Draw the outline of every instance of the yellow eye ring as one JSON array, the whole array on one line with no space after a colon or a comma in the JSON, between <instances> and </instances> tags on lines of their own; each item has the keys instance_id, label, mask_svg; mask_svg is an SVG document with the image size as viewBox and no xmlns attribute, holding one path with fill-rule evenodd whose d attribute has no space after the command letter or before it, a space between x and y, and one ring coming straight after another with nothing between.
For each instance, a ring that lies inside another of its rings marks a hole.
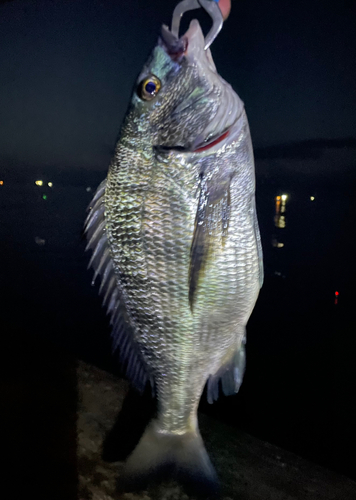
<instances>
[{"instance_id":1,"label":"yellow eye ring","mask_svg":"<svg viewBox=\"0 0 356 500\"><path fill-rule=\"evenodd\" d=\"M155 98L159 91L161 87L161 82L156 76L152 75L151 76L142 81L139 86L138 90L138 94L140 98L144 100L149 101Z\"/></svg>"}]
</instances>

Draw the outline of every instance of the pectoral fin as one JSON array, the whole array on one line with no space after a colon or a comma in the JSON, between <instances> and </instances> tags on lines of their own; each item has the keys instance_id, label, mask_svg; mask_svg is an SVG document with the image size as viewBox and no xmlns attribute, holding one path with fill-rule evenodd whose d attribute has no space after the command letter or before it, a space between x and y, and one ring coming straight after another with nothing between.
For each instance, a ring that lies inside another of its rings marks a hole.
<instances>
[{"instance_id":1,"label":"pectoral fin","mask_svg":"<svg viewBox=\"0 0 356 500\"><path fill-rule=\"evenodd\" d=\"M192 241L190 257L189 282L189 302L192 310L200 279L203 275L209 259L213 257L214 249L223 248L227 237L230 214L230 186L231 178L226 180L219 181L217 185L213 184L202 179L201 183L199 200L195 223L195 227Z\"/></svg>"}]
</instances>

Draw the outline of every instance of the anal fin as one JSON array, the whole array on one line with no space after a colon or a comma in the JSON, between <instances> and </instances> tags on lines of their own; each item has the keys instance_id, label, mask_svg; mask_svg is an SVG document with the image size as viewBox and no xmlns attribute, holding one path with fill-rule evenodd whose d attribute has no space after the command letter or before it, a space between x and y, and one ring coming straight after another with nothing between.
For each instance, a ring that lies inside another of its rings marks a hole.
<instances>
[{"instance_id":1,"label":"anal fin","mask_svg":"<svg viewBox=\"0 0 356 500\"><path fill-rule=\"evenodd\" d=\"M222 365L214 375L210 375L207 384L207 400L210 405L219 398L219 385L220 379L223 393L227 396L232 395L238 392L242 382L245 370L246 362L245 346L246 340L245 342L246 335L240 345L240 346L226 363Z\"/></svg>"}]
</instances>

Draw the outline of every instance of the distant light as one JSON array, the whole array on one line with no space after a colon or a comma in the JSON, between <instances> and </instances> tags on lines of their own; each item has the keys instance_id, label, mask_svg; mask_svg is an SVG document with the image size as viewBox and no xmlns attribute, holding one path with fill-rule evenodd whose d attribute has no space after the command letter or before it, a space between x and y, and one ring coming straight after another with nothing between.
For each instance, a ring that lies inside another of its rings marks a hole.
<instances>
[{"instance_id":1,"label":"distant light","mask_svg":"<svg viewBox=\"0 0 356 500\"><path fill-rule=\"evenodd\" d=\"M281 196L277 195L279 196L276 196L275 199L276 201L280 201L281 200Z\"/></svg>"},{"instance_id":2,"label":"distant light","mask_svg":"<svg viewBox=\"0 0 356 500\"><path fill-rule=\"evenodd\" d=\"M339 296L339 292L337 291L335 291L335 295L336 297Z\"/></svg>"},{"instance_id":3,"label":"distant light","mask_svg":"<svg viewBox=\"0 0 356 500\"><path fill-rule=\"evenodd\" d=\"M92 190L92 188L91 187L87 187L86 190L87 192L91 192Z\"/></svg>"},{"instance_id":4,"label":"distant light","mask_svg":"<svg viewBox=\"0 0 356 500\"><path fill-rule=\"evenodd\" d=\"M288 197L288 195L286 194L282 194L281 196L281 200L284 201L286 201Z\"/></svg>"},{"instance_id":5,"label":"distant light","mask_svg":"<svg viewBox=\"0 0 356 500\"><path fill-rule=\"evenodd\" d=\"M35 183L37 186L42 186L43 185L43 181L41 180L36 180Z\"/></svg>"},{"instance_id":6,"label":"distant light","mask_svg":"<svg viewBox=\"0 0 356 500\"><path fill-rule=\"evenodd\" d=\"M0 185L3 185L4 183L4 181L2 180L0 180Z\"/></svg>"},{"instance_id":7,"label":"distant light","mask_svg":"<svg viewBox=\"0 0 356 500\"><path fill-rule=\"evenodd\" d=\"M282 229L286 227L286 220L284 215L275 215L274 220L275 226Z\"/></svg>"},{"instance_id":8,"label":"distant light","mask_svg":"<svg viewBox=\"0 0 356 500\"><path fill-rule=\"evenodd\" d=\"M310 200L313 201L315 200L315 197L314 196L310 196Z\"/></svg>"},{"instance_id":9,"label":"distant light","mask_svg":"<svg viewBox=\"0 0 356 500\"><path fill-rule=\"evenodd\" d=\"M280 242L279 242L274 238L272 241L272 246L276 248L282 248L284 247L284 243Z\"/></svg>"},{"instance_id":10,"label":"distant light","mask_svg":"<svg viewBox=\"0 0 356 500\"><path fill-rule=\"evenodd\" d=\"M45 201L47 199L47 195L44 194L42 197Z\"/></svg>"},{"instance_id":11,"label":"distant light","mask_svg":"<svg viewBox=\"0 0 356 500\"><path fill-rule=\"evenodd\" d=\"M39 237L35 237L35 243L40 246L41 246L45 245L46 241L45 239Z\"/></svg>"},{"instance_id":12,"label":"distant light","mask_svg":"<svg viewBox=\"0 0 356 500\"><path fill-rule=\"evenodd\" d=\"M53 183L52 182L48 182L48 186L51 187L53 187Z\"/></svg>"}]
</instances>

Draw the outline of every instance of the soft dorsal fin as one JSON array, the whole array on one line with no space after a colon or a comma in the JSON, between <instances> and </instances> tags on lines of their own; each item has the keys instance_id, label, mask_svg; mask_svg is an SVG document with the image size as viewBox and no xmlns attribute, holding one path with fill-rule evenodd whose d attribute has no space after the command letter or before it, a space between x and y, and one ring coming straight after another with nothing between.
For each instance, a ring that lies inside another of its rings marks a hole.
<instances>
[{"instance_id":1,"label":"soft dorsal fin","mask_svg":"<svg viewBox=\"0 0 356 500\"><path fill-rule=\"evenodd\" d=\"M107 309L107 313L111 315L110 323L112 327L111 335L113 352L118 352L121 363L127 377L138 390L143 391L149 379L145 365L139 351L133 335L132 329L127 318L127 314L124 302L121 295L116 276L108 242L106 230L105 209L105 197L106 179L99 186L88 208L89 213L85 222L84 230L88 242L86 250L92 250L92 255L88 267L93 267L94 270L93 285L98 275L101 279L100 289L99 293L104 296L103 304Z\"/></svg>"}]
</instances>

